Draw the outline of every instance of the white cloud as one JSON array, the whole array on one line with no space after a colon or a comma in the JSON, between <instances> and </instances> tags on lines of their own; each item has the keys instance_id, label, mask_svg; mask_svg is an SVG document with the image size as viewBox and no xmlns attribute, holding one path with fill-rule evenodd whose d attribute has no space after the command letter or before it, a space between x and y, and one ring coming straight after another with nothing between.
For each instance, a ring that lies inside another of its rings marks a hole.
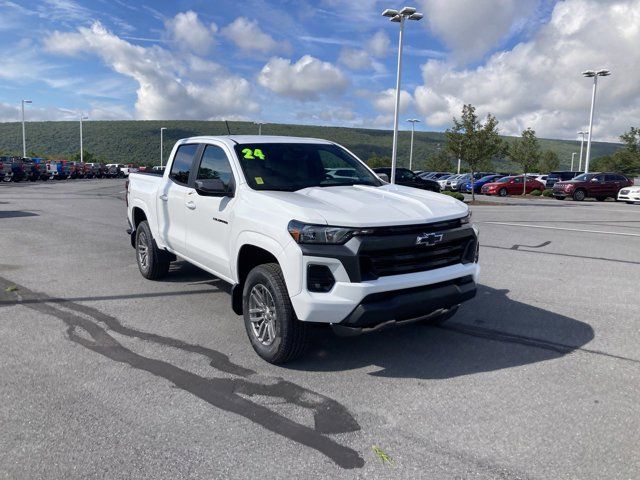
<instances>
[{"instance_id":1,"label":"white cloud","mask_svg":"<svg viewBox=\"0 0 640 480\"><path fill-rule=\"evenodd\" d=\"M244 17L238 17L233 22L222 29L221 34L226 38L233 42L239 49L249 53L260 53L264 54L278 51L287 52L291 51L291 45L287 42L277 42L269 35L259 28L257 21L248 19Z\"/></svg>"},{"instance_id":2,"label":"white cloud","mask_svg":"<svg viewBox=\"0 0 640 480\"><path fill-rule=\"evenodd\" d=\"M373 64L372 60L368 52L362 50L347 48L341 50L338 61L345 66L353 70L364 70L372 68Z\"/></svg>"},{"instance_id":3,"label":"white cloud","mask_svg":"<svg viewBox=\"0 0 640 480\"><path fill-rule=\"evenodd\" d=\"M487 0L479 1L457 0L421 0L424 11L427 28L440 37L453 52L454 57L458 60L463 62L479 59L493 47L497 46L506 37L531 13L539 0Z\"/></svg>"},{"instance_id":4,"label":"white cloud","mask_svg":"<svg viewBox=\"0 0 640 480\"><path fill-rule=\"evenodd\" d=\"M109 32L98 21L90 28L80 27L77 32L55 33L45 39L45 46L49 52L67 55L80 52L85 52L99 56L106 65L117 73L133 78L138 84L136 105L136 119L209 119L238 117L259 112L259 106L249 99L251 95L251 86L245 79L227 74L215 64L191 55L175 54L157 46L143 47L134 45Z\"/></svg>"},{"instance_id":5,"label":"white cloud","mask_svg":"<svg viewBox=\"0 0 640 480\"><path fill-rule=\"evenodd\" d=\"M388 128L392 126L395 110L395 89L391 88L375 94L370 93L371 102L376 110L381 113L373 120L373 126ZM414 102L412 95L408 92L404 90L400 90L400 114L405 113Z\"/></svg>"},{"instance_id":6,"label":"white cloud","mask_svg":"<svg viewBox=\"0 0 640 480\"><path fill-rule=\"evenodd\" d=\"M389 36L383 31L377 31L368 42L368 48L370 52L374 55L379 57L383 57L389 54L391 47L391 42Z\"/></svg>"},{"instance_id":7,"label":"white cloud","mask_svg":"<svg viewBox=\"0 0 640 480\"><path fill-rule=\"evenodd\" d=\"M217 31L217 27L213 22L208 26L204 25L199 19L197 13L188 10L187 12L179 13L171 19L165 21L165 25L169 38L181 48L199 53L206 53L214 43L214 35Z\"/></svg>"},{"instance_id":8,"label":"white cloud","mask_svg":"<svg viewBox=\"0 0 640 480\"><path fill-rule=\"evenodd\" d=\"M483 66L462 70L441 61L432 60L423 65L422 70L425 84L416 89L415 96L418 108L430 126L442 128L450 125L452 116L459 116L463 103L473 103L481 115L491 112L499 118L502 131L507 134L518 134L527 126L533 127L540 136L554 138L575 138L575 132L587 126L591 95L592 80L581 77L580 71L590 68L611 68L613 76L600 79L593 136L600 140L614 140L640 118L640 99L638 83L640 72L640 0L608 2L601 0L567 0L556 4L549 23L541 27L531 40L518 44L512 50L493 54Z\"/></svg>"},{"instance_id":9,"label":"white cloud","mask_svg":"<svg viewBox=\"0 0 640 480\"><path fill-rule=\"evenodd\" d=\"M258 77L259 84L268 89L278 94L302 100L317 100L320 94L340 94L348 87L348 81L344 74L336 67L330 63L322 61L309 55L305 55L292 65L291 60L277 57L272 58L262 69Z\"/></svg>"}]
</instances>

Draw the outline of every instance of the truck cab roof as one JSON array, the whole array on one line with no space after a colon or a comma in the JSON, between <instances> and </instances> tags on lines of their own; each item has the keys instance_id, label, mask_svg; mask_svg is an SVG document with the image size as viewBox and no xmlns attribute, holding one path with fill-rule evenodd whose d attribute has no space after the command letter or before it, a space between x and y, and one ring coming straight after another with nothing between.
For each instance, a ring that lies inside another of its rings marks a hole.
<instances>
[{"instance_id":1,"label":"truck cab roof","mask_svg":"<svg viewBox=\"0 0 640 480\"><path fill-rule=\"evenodd\" d=\"M226 135L222 136L201 136L186 138L176 142L182 144L198 142L205 143L214 141L221 142L232 148L236 145L241 144L274 143L299 143L330 144L334 143L323 139L287 136L252 135Z\"/></svg>"}]
</instances>

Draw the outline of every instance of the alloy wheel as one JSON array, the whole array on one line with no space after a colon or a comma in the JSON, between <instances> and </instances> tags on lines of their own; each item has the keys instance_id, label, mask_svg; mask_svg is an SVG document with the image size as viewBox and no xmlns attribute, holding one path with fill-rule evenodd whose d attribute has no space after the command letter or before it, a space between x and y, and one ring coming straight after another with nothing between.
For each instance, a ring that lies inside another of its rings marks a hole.
<instances>
[{"instance_id":1,"label":"alloy wheel","mask_svg":"<svg viewBox=\"0 0 640 480\"><path fill-rule=\"evenodd\" d=\"M275 306L275 302L271 293L265 285L261 284L255 284L251 290L249 300L249 316L251 323L251 329L256 339L262 344L266 346L270 345L274 342L276 335L276 325L277 315Z\"/></svg>"}]
</instances>

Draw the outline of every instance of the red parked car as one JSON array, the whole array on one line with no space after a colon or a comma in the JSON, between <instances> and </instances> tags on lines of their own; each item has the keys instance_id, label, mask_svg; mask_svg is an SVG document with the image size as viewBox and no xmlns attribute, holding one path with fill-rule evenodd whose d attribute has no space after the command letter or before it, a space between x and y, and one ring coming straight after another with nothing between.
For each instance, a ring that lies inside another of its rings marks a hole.
<instances>
[{"instance_id":1,"label":"red parked car","mask_svg":"<svg viewBox=\"0 0 640 480\"><path fill-rule=\"evenodd\" d=\"M481 193L488 195L497 195L501 196L514 195L522 195L524 190L523 186L524 176L520 175L521 176L510 176L504 177L494 182L488 183L482 186ZM535 190L543 191L545 187L542 183L532 178L528 177L526 181L526 193L528 194Z\"/></svg>"},{"instance_id":2,"label":"red parked car","mask_svg":"<svg viewBox=\"0 0 640 480\"><path fill-rule=\"evenodd\" d=\"M588 197L592 197L599 201L603 201L610 197L617 199L619 189L633 185L633 181L621 174L606 172L598 172L596 173L586 173L578 176L569 181L556 182L553 187L553 193L555 198L561 200L566 197L570 197L577 201L581 201Z\"/></svg>"}]
</instances>

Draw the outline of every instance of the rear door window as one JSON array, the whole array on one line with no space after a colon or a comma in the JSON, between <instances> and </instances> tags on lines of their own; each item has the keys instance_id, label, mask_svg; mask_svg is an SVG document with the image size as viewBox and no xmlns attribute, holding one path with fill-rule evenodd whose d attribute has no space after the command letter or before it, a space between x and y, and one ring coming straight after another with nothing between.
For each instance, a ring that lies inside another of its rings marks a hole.
<instances>
[{"instance_id":1,"label":"rear door window","mask_svg":"<svg viewBox=\"0 0 640 480\"><path fill-rule=\"evenodd\" d=\"M181 145L176 152L169 176L174 181L180 184L187 185L194 157L198 148L198 144L189 144L185 145Z\"/></svg>"}]
</instances>

